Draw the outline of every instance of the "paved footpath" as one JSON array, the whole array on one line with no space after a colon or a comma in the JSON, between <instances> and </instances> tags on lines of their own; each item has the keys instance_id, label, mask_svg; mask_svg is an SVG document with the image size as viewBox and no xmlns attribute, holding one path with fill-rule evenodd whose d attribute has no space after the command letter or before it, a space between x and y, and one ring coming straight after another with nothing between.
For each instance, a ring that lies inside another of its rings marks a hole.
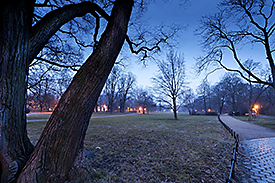
<instances>
[{"instance_id":1,"label":"paved footpath","mask_svg":"<svg viewBox=\"0 0 275 183\"><path fill-rule=\"evenodd\" d=\"M227 115L221 115L220 119L237 133L239 134L240 144L239 152L241 156L237 157L242 168L240 168L241 173L238 173L241 177L238 178L238 182L247 183L252 183L256 182L263 183L275 183L275 130L263 127L236 119Z\"/></svg>"}]
</instances>

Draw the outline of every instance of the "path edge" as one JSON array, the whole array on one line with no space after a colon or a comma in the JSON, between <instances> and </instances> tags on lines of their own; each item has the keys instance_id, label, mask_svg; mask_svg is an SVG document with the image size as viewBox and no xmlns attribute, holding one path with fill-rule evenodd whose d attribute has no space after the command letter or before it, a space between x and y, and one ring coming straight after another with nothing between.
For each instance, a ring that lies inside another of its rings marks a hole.
<instances>
[{"instance_id":1,"label":"path edge","mask_svg":"<svg viewBox=\"0 0 275 183\"><path fill-rule=\"evenodd\" d=\"M226 183L232 183L232 178L235 179L235 164L237 160L237 156L239 143L239 134L238 134L231 128L227 125L221 120L220 115L218 115L218 118L222 125L228 130L231 135L235 140L235 144L233 148L233 158L231 160L231 167L229 176L226 180Z\"/></svg>"}]
</instances>

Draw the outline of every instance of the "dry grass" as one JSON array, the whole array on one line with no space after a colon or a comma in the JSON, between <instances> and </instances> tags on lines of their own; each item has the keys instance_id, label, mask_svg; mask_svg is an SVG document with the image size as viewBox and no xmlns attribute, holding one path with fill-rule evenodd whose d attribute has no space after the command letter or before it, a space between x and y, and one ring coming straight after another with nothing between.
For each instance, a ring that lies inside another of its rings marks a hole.
<instances>
[{"instance_id":1,"label":"dry grass","mask_svg":"<svg viewBox=\"0 0 275 183\"><path fill-rule=\"evenodd\" d=\"M41 119L48 119L51 115L51 113L29 113L28 115L27 113L27 118L28 120Z\"/></svg>"},{"instance_id":2,"label":"dry grass","mask_svg":"<svg viewBox=\"0 0 275 183\"><path fill-rule=\"evenodd\" d=\"M173 120L171 113L157 113L148 115L139 115L123 117L102 118L92 119L87 132L85 142L85 149L93 166L100 175L94 182L196 182L224 182L228 175L230 170L230 161L232 154L233 140L228 133L218 121L216 116L191 116L184 114L179 114L179 120ZM46 123L47 122L32 122L28 124L28 132L33 143L37 141Z\"/></svg>"},{"instance_id":3,"label":"dry grass","mask_svg":"<svg viewBox=\"0 0 275 183\"><path fill-rule=\"evenodd\" d=\"M101 176L96 182L224 182L229 172L231 153L233 145L233 141L229 135L224 129L215 116L192 116L179 114L179 121L172 120L172 114L156 114L132 116L128 117L92 119L88 130L85 142L86 150L91 152L92 157L91 160L93 165L97 170Z\"/></svg>"},{"instance_id":4,"label":"dry grass","mask_svg":"<svg viewBox=\"0 0 275 183\"><path fill-rule=\"evenodd\" d=\"M49 119L52 113L48 112L43 112L45 113L41 112L42 113L38 112L36 113L31 113L27 114L27 119L29 120L44 119ZM95 117L100 116L104 117L102 116L117 115L121 115L125 113L116 113L100 112L96 112L98 113L92 113L94 114L91 116ZM125 114L127 114L126 112Z\"/></svg>"}]
</instances>

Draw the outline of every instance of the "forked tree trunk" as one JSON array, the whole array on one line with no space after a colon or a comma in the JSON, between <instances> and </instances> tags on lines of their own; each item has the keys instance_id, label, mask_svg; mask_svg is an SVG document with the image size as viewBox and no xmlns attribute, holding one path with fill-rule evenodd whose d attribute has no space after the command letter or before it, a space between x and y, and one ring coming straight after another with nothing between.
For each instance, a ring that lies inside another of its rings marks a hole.
<instances>
[{"instance_id":1,"label":"forked tree trunk","mask_svg":"<svg viewBox=\"0 0 275 183\"><path fill-rule=\"evenodd\" d=\"M28 65L29 35L29 31L31 27L31 23L33 10L32 1L17 0L10 0L0 2L0 63L1 67L0 72L0 112L1 134L0 151L1 173L1 183L14 181L15 177L23 167L33 150L33 146L27 136L26 125L26 84L28 69Z\"/></svg>"},{"instance_id":2,"label":"forked tree trunk","mask_svg":"<svg viewBox=\"0 0 275 183\"><path fill-rule=\"evenodd\" d=\"M85 135L92 113L102 89L120 51L125 39L128 23L131 13L133 4L133 0L119 0L116 1L107 27L101 38L97 47L92 54L86 61L77 73L67 90L62 96L58 105L49 120L29 160L23 169L17 181L21 183L38 182L65 182L68 178L68 174L78 154L83 148L83 143Z\"/></svg>"}]
</instances>

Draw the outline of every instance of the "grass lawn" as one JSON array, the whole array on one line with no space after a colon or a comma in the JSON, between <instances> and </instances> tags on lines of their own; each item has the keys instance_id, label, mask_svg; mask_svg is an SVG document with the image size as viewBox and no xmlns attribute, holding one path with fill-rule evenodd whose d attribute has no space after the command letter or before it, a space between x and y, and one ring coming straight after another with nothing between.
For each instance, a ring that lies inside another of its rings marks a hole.
<instances>
[{"instance_id":1,"label":"grass lawn","mask_svg":"<svg viewBox=\"0 0 275 183\"><path fill-rule=\"evenodd\" d=\"M248 121L248 116L234 116L235 118L243 121L248 122L259 125L261 126L270 128L275 129L275 119L260 117L258 116L251 121Z\"/></svg>"},{"instance_id":2,"label":"grass lawn","mask_svg":"<svg viewBox=\"0 0 275 183\"><path fill-rule=\"evenodd\" d=\"M27 118L28 120L41 119L48 119L51 115L51 113L29 113L28 115L27 113Z\"/></svg>"},{"instance_id":3,"label":"grass lawn","mask_svg":"<svg viewBox=\"0 0 275 183\"><path fill-rule=\"evenodd\" d=\"M27 114L27 118L28 120L41 119L49 119L51 115L52 114L48 112L44 113L40 112L42 113L31 113ZM93 116L103 116L116 115L120 115L124 113L116 113L100 112L96 112L98 113L93 113L92 117ZM130 113L126 113L124 114L128 114Z\"/></svg>"},{"instance_id":4,"label":"grass lawn","mask_svg":"<svg viewBox=\"0 0 275 183\"><path fill-rule=\"evenodd\" d=\"M230 170L230 161L232 157L232 151L234 140L219 122L216 116L193 116L179 113L179 120L173 120L173 113L155 113L147 115L139 115L122 117L102 118L92 119L87 132L85 140L85 149L91 156L89 160L100 175L95 182L170 182L225 182ZM40 133L45 125L45 122L33 122L28 124L28 132L32 141L36 142Z\"/></svg>"}]
</instances>

